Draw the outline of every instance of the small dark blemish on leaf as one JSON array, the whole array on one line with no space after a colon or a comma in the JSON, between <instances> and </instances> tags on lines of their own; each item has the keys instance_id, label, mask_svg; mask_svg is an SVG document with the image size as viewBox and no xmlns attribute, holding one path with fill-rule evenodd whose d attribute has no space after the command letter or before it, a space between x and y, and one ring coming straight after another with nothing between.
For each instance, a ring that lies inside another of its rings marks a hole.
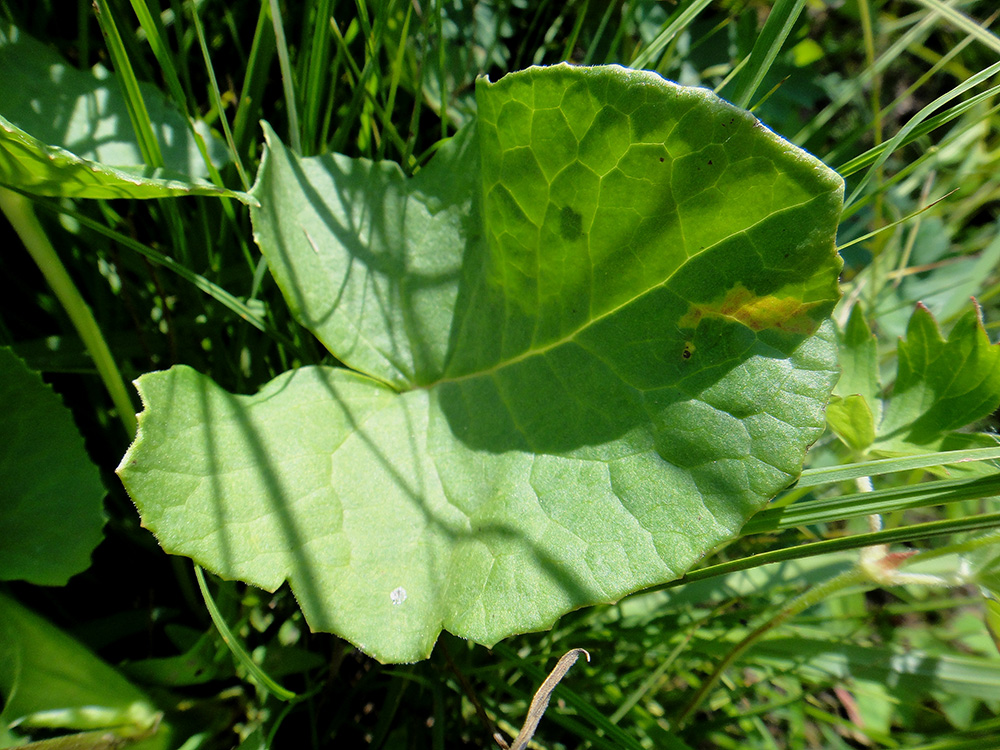
<instances>
[{"instance_id":1,"label":"small dark blemish on leaf","mask_svg":"<svg viewBox=\"0 0 1000 750\"><path fill-rule=\"evenodd\" d=\"M660 158L659 156L659 162L663 163L665 160L665 158L661 156Z\"/></svg>"},{"instance_id":2,"label":"small dark blemish on leaf","mask_svg":"<svg viewBox=\"0 0 1000 750\"><path fill-rule=\"evenodd\" d=\"M582 215L571 208L567 206L561 209L560 214L560 234L563 239L572 241L578 239L582 234Z\"/></svg>"},{"instance_id":3,"label":"small dark blemish on leaf","mask_svg":"<svg viewBox=\"0 0 1000 750\"><path fill-rule=\"evenodd\" d=\"M711 160L709 160L708 163L709 166L711 166L713 165L713 161Z\"/></svg>"},{"instance_id":4,"label":"small dark blemish on leaf","mask_svg":"<svg viewBox=\"0 0 1000 750\"><path fill-rule=\"evenodd\" d=\"M681 353L682 360L688 360L692 357L695 350L695 345L689 341L684 343L684 347Z\"/></svg>"}]
</instances>

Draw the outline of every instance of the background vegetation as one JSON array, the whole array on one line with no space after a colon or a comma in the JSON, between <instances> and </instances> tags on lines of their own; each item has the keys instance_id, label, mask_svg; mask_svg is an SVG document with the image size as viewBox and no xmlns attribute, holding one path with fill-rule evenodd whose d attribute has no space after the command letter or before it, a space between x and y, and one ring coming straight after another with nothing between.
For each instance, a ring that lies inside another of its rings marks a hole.
<instances>
[{"instance_id":1,"label":"background vegetation","mask_svg":"<svg viewBox=\"0 0 1000 750\"><path fill-rule=\"evenodd\" d=\"M838 747L981 748L1000 741L1000 660L988 626L994 538L978 536L1000 526L994 501L997 467L986 461L944 471L941 456L838 474L823 470L874 457L843 423L818 442L808 457L812 473L775 505L796 513L761 516L681 583L567 616L552 631L509 639L491 651L445 636L429 661L410 666L382 667L330 635L309 633L288 590L273 594L214 579L206 586L232 634L219 635L188 560L166 556L146 531L113 473L130 440L128 420L112 401L70 316L19 241L0 255L0 341L46 378L70 409L107 489L105 535L87 569L59 588L11 581L4 590L113 664L163 712L173 747L490 747L493 724L514 736L535 688L563 651L584 646L593 658L570 671L535 739L543 747ZM248 189L262 150L261 118L305 156L330 152L398 161L410 174L428 162L438 145L474 114L474 78L565 60L648 68L682 84L712 87L845 175L848 199L839 239L846 265L837 322L845 329L852 310L877 334L877 353L862 335L844 340L850 363L871 355L886 387L897 377L897 344L920 300L946 330L978 299L989 331L1000 323L997 227L1000 206L997 68L1000 39L988 29L995 10L990 2L844 0L797 2L527 2L523 0L239 3L126 0L0 2L1 16L82 71L97 63L160 89L182 112L207 124L221 141L206 177L235 191ZM247 393L293 365L333 361L294 321L253 246L247 210L234 200L194 196L172 201L37 199L35 207L73 285L90 307L125 380L178 362L191 365L232 391ZM924 552L918 578L823 583L854 568L861 547L882 542ZM994 447L995 439L945 436L924 451ZM58 514L45 522L71 538L76 529ZM885 532L868 527L867 514L884 512ZM716 682L708 676L728 655L736 659ZM42 740L63 730L35 729L29 737ZM229 645L249 653L253 667L235 657ZM983 383L997 378L997 366L986 365ZM4 59L0 71L12 81L13 63ZM260 668L286 689L264 682Z\"/></svg>"}]
</instances>

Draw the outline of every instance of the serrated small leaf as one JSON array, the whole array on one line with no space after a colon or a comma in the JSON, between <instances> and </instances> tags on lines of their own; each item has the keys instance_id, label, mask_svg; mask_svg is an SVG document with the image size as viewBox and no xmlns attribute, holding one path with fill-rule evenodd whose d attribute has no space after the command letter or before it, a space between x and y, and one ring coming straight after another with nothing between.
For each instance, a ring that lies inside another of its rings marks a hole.
<instances>
[{"instance_id":1,"label":"serrated small leaf","mask_svg":"<svg viewBox=\"0 0 1000 750\"><path fill-rule=\"evenodd\" d=\"M4 82L4 95L0 100L0 182L40 195L82 198L154 198L188 194L226 196L248 201L246 194L222 189L202 179L209 173L184 118L154 86L140 85L152 123L160 142L165 169L146 168L129 120L125 100L112 74L101 66L84 72L66 63L55 52L12 25L0 23L0 69ZM228 162L226 147L200 123L195 126L217 168Z\"/></svg>"},{"instance_id":2,"label":"serrated small leaf","mask_svg":"<svg viewBox=\"0 0 1000 750\"><path fill-rule=\"evenodd\" d=\"M104 517L102 503L105 493L98 470L90 460L71 415L56 394L9 349L0 347L0 430L4 438L0 452L0 530L0 580L25 580L42 585L64 585L71 576L89 567L91 553L103 537Z\"/></svg>"},{"instance_id":3,"label":"serrated small leaf","mask_svg":"<svg viewBox=\"0 0 1000 750\"><path fill-rule=\"evenodd\" d=\"M385 662L426 657L441 629L484 643L550 625L565 612L673 578L741 527L746 518L798 475L806 447L823 432L823 407L836 377L832 326L822 325L837 298L839 262L832 244L843 194L839 176L707 91L677 87L652 74L616 68L558 67L524 71L477 87L478 120L454 138L411 180L396 166L334 156L300 159L267 130L269 147L252 194L261 205L252 212L256 238L294 314L343 362L359 371L310 367L280 375L254 396L234 396L186 367L142 376L140 434L118 470L146 523L168 551L190 555L211 570L271 589L288 579L312 628L336 632Z\"/></svg>"},{"instance_id":4,"label":"serrated small leaf","mask_svg":"<svg viewBox=\"0 0 1000 750\"><path fill-rule=\"evenodd\" d=\"M943 338L937 323L925 307L918 306L911 317L905 341L901 339L898 350L898 374L885 410L885 416L878 429L877 449L884 451L902 450L907 445L927 446L938 443L953 431L971 424L989 415L1000 405L1000 345L992 344L982 324L978 307L969 310L955 324L947 340Z\"/></svg>"}]
</instances>

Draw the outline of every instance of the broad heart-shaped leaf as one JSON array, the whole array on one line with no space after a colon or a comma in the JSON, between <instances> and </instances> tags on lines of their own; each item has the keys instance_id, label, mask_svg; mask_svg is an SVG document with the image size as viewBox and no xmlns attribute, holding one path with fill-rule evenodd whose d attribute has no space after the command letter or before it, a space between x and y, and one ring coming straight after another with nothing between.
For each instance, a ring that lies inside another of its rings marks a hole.
<instances>
[{"instance_id":1,"label":"broad heart-shaped leaf","mask_svg":"<svg viewBox=\"0 0 1000 750\"><path fill-rule=\"evenodd\" d=\"M174 109L159 90L146 84L139 85L164 159L165 169L147 169L128 116L126 102L113 75L100 65L87 72L74 68L50 49L12 25L0 22L0 71L4 87L0 103L0 182L40 195L88 198L156 198L182 194L223 195L248 200L245 194L221 189L204 180L208 170L182 114ZM230 160L224 145L199 122L195 127L215 165L220 167Z\"/></svg>"},{"instance_id":2,"label":"broad heart-shaped leaf","mask_svg":"<svg viewBox=\"0 0 1000 750\"><path fill-rule=\"evenodd\" d=\"M268 130L269 149L252 193L261 206L252 212L257 240L292 310L350 369L308 367L281 375L253 396L233 396L186 367L144 375L137 381L144 405L138 437L118 470L147 525L169 552L189 555L215 572L272 589L288 579L313 629L336 632L384 662L425 658L442 628L487 645L513 633L545 628L570 609L607 601L678 576L713 547L733 536L749 516L799 473L806 447L822 433L824 404L836 378L833 328L821 325L836 298L839 264L833 241L843 194L840 177L707 91L677 87L652 74L624 68L531 68L477 88L478 121L452 139L420 173L408 181L396 166L334 156L300 160Z\"/></svg>"},{"instance_id":3,"label":"broad heart-shaped leaf","mask_svg":"<svg viewBox=\"0 0 1000 750\"><path fill-rule=\"evenodd\" d=\"M0 435L4 436L0 448L0 580L19 579L42 585L64 585L70 577L90 567L90 554L103 538L104 517L102 503L105 493L98 470L90 460L70 413L55 393L8 348L0 348Z\"/></svg>"}]
</instances>

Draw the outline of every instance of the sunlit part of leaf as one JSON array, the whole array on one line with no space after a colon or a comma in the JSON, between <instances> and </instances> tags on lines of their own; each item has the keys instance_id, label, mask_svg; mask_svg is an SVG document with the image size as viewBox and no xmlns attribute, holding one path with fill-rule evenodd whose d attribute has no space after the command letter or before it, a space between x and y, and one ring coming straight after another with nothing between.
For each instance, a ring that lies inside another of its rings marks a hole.
<instances>
[{"instance_id":1,"label":"sunlit part of leaf","mask_svg":"<svg viewBox=\"0 0 1000 750\"><path fill-rule=\"evenodd\" d=\"M891 451L902 442L921 445L940 439L944 433L966 426L991 414L1000 403L1000 345L991 344L982 324L978 307L971 309L957 321L947 340L943 338L936 322L926 308L918 306L911 317L905 340L901 340L898 348L899 370L879 431L877 447Z\"/></svg>"},{"instance_id":2,"label":"sunlit part of leaf","mask_svg":"<svg viewBox=\"0 0 1000 750\"><path fill-rule=\"evenodd\" d=\"M142 376L139 437L119 466L120 476L160 544L222 575L273 589L288 579L313 629L334 631L385 662L426 657L441 629L487 644L516 632L546 628L565 612L672 579L738 530L746 518L798 475L806 447L823 432L823 407L836 377L833 326L820 325L836 300L839 263L833 247L843 184L835 174L707 91L680 88L651 74L616 68L557 68L533 69L478 86L479 121L456 135L411 181L396 166L336 156L300 159L268 132L269 149L252 192L255 235L294 313L340 360L359 371L312 367L282 374L253 396L233 396L186 367Z\"/></svg>"},{"instance_id":3,"label":"sunlit part of leaf","mask_svg":"<svg viewBox=\"0 0 1000 750\"><path fill-rule=\"evenodd\" d=\"M872 417L876 425L881 419L881 393L882 389L879 370L876 340L868 326L861 305L854 304L844 330L839 333L839 356L841 375L833 393L845 398L854 395L859 395L872 413Z\"/></svg>"},{"instance_id":4,"label":"sunlit part of leaf","mask_svg":"<svg viewBox=\"0 0 1000 750\"><path fill-rule=\"evenodd\" d=\"M105 493L97 468L91 462L71 416L59 398L37 373L31 371L9 349L0 348L0 430L4 437L0 449L0 485L3 489L0 513L0 580L22 579L41 585L64 585L70 577L90 567L90 554L103 538L104 517L102 503Z\"/></svg>"},{"instance_id":5,"label":"sunlit part of leaf","mask_svg":"<svg viewBox=\"0 0 1000 750\"><path fill-rule=\"evenodd\" d=\"M866 400L860 394L854 394L844 398L833 396L828 406L826 414L828 423L833 431L853 450L862 453L875 441L875 421Z\"/></svg>"},{"instance_id":6,"label":"sunlit part of leaf","mask_svg":"<svg viewBox=\"0 0 1000 750\"><path fill-rule=\"evenodd\" d=\"M0 116L0 181L15 188L40 195L81 198L154 198L183 195L208 195L232 197L247 202L251 200L246 194L219 188L209 183L192 181L179 174L140 166L110 166L82 159L64 149L46 144L15 126Z\"/></svg>"}]
</instances>

